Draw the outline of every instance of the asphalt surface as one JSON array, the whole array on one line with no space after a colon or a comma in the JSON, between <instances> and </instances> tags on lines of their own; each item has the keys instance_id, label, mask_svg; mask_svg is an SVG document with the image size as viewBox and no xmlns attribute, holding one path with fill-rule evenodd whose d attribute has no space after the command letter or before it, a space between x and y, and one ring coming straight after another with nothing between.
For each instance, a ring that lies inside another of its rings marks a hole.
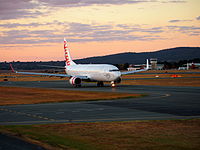
<instances>
[{"instance_id":1,"label":"asphalt surface","mask_svg":"<svg viewBox=\"0 0 200 150\"><path fill-rule=\"evenodd\" d=\"M116 88L112 88L108 85L104 87L96 87L96 85L91 83L90 84L86 83L80 88L74 88L69 85L67 81L32 81L30 82L0 82L0 86L7 86L30 87L50 88L55 89L64 90L91 91L100 91L105 92L105 98L106 96L106 92L140 93L149 95L148 96L140 98L113 100L90 101L86 102L50 103L43 104L21 105L0 106L0 124L4 125L21 124L38 124L57 123L80 122L113 121L147 120L156 120L177 119L200 118L200 99L199 101L200 93L200 87L166 87L158 86L126 85L120 85Z\"/></svg>"},{"instance_id":2,"label":"asphalt surface","mask_svg":"<svg viewBox=\"0 0 200 150\"><path fill-rule=\"evenodd\" d=\"M45 149L41 147L27 142L15 137L6 135L4 134L0 134L0 150L45 150Z\"/></svg>"}]
</instances>

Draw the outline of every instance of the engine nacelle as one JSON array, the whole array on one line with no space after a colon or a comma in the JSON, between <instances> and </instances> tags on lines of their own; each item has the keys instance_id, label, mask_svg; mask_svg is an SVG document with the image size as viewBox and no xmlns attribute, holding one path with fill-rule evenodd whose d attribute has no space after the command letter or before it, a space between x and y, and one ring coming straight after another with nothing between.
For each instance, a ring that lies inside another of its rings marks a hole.
<instances>
[{"instance_id":1,"label":"engine nacelle","mask_svg":"<svg viewBox=\"0 0 200 150\"><path fill-rule=\"evenodd\" d=\"M113 82L117 83L121 83L121 79L122 80L120 77L118 78Z\"/></svg>"},{"instance_id":2,"label":"engine nacelle","mask_svg":"<svg viewBox=\"0 0 200 150\"><path fill-rule=\"evenodd\" d=\"M81 84L81 79L76 77L71 77L69 81L70 84L76 86L80 86Z\"/></svg>"}]
</instances>

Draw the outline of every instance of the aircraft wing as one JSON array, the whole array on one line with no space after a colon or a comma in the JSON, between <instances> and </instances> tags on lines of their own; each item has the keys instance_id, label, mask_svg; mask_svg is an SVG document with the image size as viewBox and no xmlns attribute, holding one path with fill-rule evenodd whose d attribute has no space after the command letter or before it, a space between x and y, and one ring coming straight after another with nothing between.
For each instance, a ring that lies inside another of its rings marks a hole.
<instances>
[{"instance_id":1,"label":"aircraft wing","mask_svg":"<svg viewBox=\"0 0 200 150\"><path fill-rule=\"evenodd\" d=\"M65 74L56 74L46 73L42 73L28 72L21 72L15 71L15 73L23 74L30 75L36 75L49 76L62 77L72 77L71 75ZM90 79L86 76L73 76L74 77L87 80L88 79Z\"/></svg>"},{"instance_id":2,"label":"aircraft wing","mask_svg":"<svg viewBox=\"0 0 200 150\"><path fill-rule=\"evenodd\" d=\"M32 75L37 75L48 76L63 77L73 77L71 75L65 74L58 74L44 73L29 72L23 72L15 71L11 64L10 65L10 66L12 70L12 72L21 74ZM90 79L86 76L74 76L81 79Z\"/></svg>"},{"instance_id":3,"label":"aircraft wing","mask_svg":"<svg viewBox=\"0 0 200 150\"><path fill-rule=\"evenodd\" d=\"M137 70L124 72L121 72L122 75L132 74L135 73L149 70L149 60L147 58L146 63L146 68L144 69Z\"/></svg>"},{"instance_id":4,"label":"aircraft wing","mask_svg":"<svg viewBox=\"0 0 200 150\"><path fill-rule=\"evenodd\" d=\"M30 75L37 75L50 76L63 77L72 77L70 75L64 74L56 74L46 73L42 73L28 72L21 72L15 71L15 73L23 74Z\"/></svg>"},{"instance_id":5,"label":"aircraft wing","mask_svg":"<svg viewBox=\"0 0 200 150\"><path fill-rule=\"evenodd\" d=\"M149 69L140 69L142 70L137 70L124 72L121 72L122 75L132 74L135 73L148 70Z\"/></svg>"}]
</instances>

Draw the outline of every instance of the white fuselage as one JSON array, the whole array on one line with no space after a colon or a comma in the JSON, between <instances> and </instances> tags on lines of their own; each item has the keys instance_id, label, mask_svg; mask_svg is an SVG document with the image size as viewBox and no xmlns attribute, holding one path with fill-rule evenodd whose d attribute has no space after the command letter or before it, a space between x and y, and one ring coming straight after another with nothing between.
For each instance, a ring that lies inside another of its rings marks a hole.
<instances>
[{"instance_id":1,"label":"white fuselage","mask_svg":"<svg viewBox=\"0 0 200 150\"><path fill-rule=\"evenodd\" d=\"M121 75L121 73L118 68L112 65L106 64L76 64L78 65L73 65L67 66L66 65L65 70L68 75L75 76L84 76L88 77L91 81L114 81L118 79Z\"/></svg>"}]
</instances>

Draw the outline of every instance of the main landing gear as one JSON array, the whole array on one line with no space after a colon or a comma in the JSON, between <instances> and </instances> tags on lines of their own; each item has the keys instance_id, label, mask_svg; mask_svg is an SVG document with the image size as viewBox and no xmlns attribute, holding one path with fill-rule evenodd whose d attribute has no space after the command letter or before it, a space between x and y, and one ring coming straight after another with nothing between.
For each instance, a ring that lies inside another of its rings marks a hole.
<instances>
[{"instance_id":1,"label":"main landing gear","mask_svg":"<svg viewBox=\"0 0 200 150\"><path fill-rule=\"evenodd\" d=\"M97 87L103 87L104 85L103 81L99 81L98 83L97 81ZM116 87L116 83L113 81L111 81L111 87Z\"/></svg>"},{"instance_id":2,"label":"main landing gear","mask_svg":"<svg viewBox=\"0 0 200 150\"><path fill-rule=\"evenodd\" d=\"M103 81L99 81L98 83L97 81L97 87L103 87L104 85Z\"/></svg>"},{"instance_id":3,"label":"main landing gear","mask_svg":"<svg viewBox=\"0 0 200 150\"><path fill-rule=\"evenodd\" d=\"M78 88L81 87L81 84L76 84L74 87Z\"/></svg>"}]
</instances>

